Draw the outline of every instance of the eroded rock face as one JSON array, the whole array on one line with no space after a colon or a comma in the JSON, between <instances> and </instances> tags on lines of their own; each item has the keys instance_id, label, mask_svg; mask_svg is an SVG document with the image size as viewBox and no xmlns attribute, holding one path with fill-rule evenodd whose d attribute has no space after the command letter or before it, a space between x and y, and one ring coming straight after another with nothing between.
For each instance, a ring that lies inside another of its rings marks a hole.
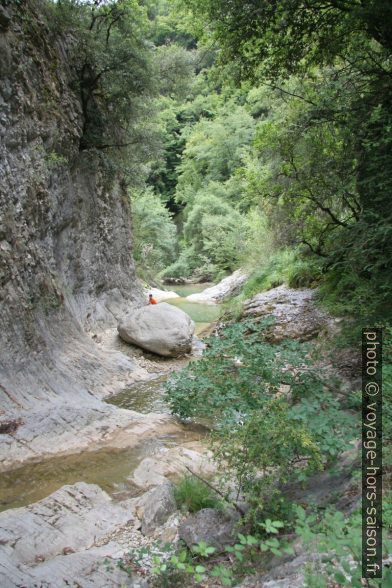
<instances>
[{"instance_id":1,"label":"eroded rock face","mask_svg":"<svg viewBox=\"0 0 392 588\"><path fill-rule=\"evenodd\" d=\"M191 302L197 302L207 304L216 304L235 294L235 293L245 281L247 278L247 274L242 270L236 270L233 274L223 279L216 285L206 289L204 291L187 296L187 300Z\"/></svg>"},{"instance_id":2,"label":"eroded rock face","mask_svg":"<svg viewBox=\"0 0 392 588\"><path fill-rule=\"evenodd\" d=\"M135 522L128 502L114 503L105 492L95 485L91 485L81 482L71 486L65 486L43 500L29 506L0 513L0 585L4 588L13 588L17 586L44 586L48 588L60 588L77 584L83 588L119 588L124 585L136 587L145 585L142 581L130 579L128 575L112 566L110 571L104 564L105 557L119 558L127 549L140 545L140 532L135 529Z\"/></svg>"},{"instance_id":3,"label":"eroded rock face","mask_svg":"<svg viewBox=\"0 0 392 588\"><path fill-rule=\"evenodd\" d=\"M118 324L118 332L121 338L127 342L134 344L144 349L165 357L175 357L190 352L192 348L192 339L195 326L194 323L187 314L180 309L166 303L162 303L155 305L148 305L132 311Z\"/></svg>"},{"instance_id":4,"label":"eroded rock face","mask_svg":"<svg viewBox=\"0 0 392 588\"><path fill-rule=\"evenodd\" d=\"M243 315L255 317L273 316L275 321L269 330L269 341L278 342L285 338L295 339L299 341L306 341L316 337L323 328L327 326L330 318L317 307L314 302L315 290L309 289L294 289L283 285L259 294L244 302Z\"/></svg>"},{"instance_id":5,"label":"eroded rock face","mask_svg":"<svg viewBox=\"0 0 392 588\"><path fill-rule=\"evenodd\" d=\"M105 325L116 325L118 319L130 305L142 303L141 290L136 281L130 246L132 238L127 190L119 178L106 176L102 163L95 153L79 150L83 127L83 113L70 58L73 42L71 37L56 37L48 28L40 11L41 3L30 0L22 3L10 2L0 13L0 292L0 422L21 418L24 423L14 431L0 435L0 470L3 459L22 459L35 454L34 438L44 433L46 446L55 447L59 434L71 426L74 434L111 411L96 399L135 380L135 364L122 354L100 350L86 333L91 328L97 330Z\"/></svg>"},{"instance_id":6,"label":"eroded rock face","mask_svg":"<svg viewBox=\"0 0 392 588\"><path fill-rule=\"evenodd\" d=\"M212 454L208 451L200 452L193 449L182 447L176 447L171 449L163 448L154 456L143 459L130 478L135 485L141 488L146 489L166 483L168 479L173 480L177 479L182 475L187 475L191 472L208 477L216 473L216 467L212 460Z\"/></svg>"}]
</instances>

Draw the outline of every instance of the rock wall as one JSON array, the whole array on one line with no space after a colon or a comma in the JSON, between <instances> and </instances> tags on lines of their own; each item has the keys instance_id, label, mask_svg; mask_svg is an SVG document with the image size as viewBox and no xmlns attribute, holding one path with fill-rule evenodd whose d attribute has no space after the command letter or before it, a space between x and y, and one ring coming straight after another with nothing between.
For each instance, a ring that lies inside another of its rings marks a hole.
<instances>
[{"instance_id":1,"label":"rock wall","mask_svg":"<svg viewBox=\"0 0 392 588\"><path fill-rule=\"evenodd\" d=\"M129 204L125 185L113 174L108 180L103 157L91 151L80 151L79 147L83 126L83 115L70 57L75 42L72 36L60 38L48 27L41 0L8 1L4 0L0 6L0 344L0 459L11 460L13 447L20 458L39 430L48 434L47 443L55 442L56 432L72 424L77 431L79 419L85 422L114 410L97 400L117 383L133 378L134 367L131 361L119 353L101 351L87 332L113 323L130 306L141 301L141 290L136 280L131 251L132 240ZM22 420L9 426L9 422L17 418Z\"/></svg>"}]
</instances>

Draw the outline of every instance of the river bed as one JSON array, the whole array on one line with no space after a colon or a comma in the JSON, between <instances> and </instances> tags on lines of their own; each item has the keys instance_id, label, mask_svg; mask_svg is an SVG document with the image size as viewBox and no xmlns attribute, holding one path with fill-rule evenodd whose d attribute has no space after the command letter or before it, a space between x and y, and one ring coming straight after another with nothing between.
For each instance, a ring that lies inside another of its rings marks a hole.
<instances>
[{"instance_id":1,"label":"river bed","mask_svg":"<svg viewBox=\"0 0 392 588\"><path fill-rule=\"evenodd\" d=\"M84 451L76 454L45 459L37 463L30 463L0 475L0 511L27 505L44 498L64 485L82 481L98 485L112 496L135 492L135 488L127 479L145 457L153 455L163 447L169 448L202 441L206 431L201 425L179 425L179 431L173 434L158 435L145 440L136 447L123 449L103 448L96 451ZM108 402L122 408L145 414L151 412L169 414L169 409L163 399L163 385L170 374L165 373L156 378L138 383L107 399ZM184 296L206 289L210 284L192 284L181 286L176 286L175 290L181 297L166 301L186 311L196 323L196 334L203 332L219 315L219 306L194 303L189 303ZM179 360L178 370L184 367L184 360Z\"/></svg>"},{"instance_id":2,"label":"river bed","mask_svg":"<svg viewBox=\"0 0 392 588\"><path fill-rule=\"evenodd\" d=\"M64 485L83 481L87 483L96 484L113 497L120 496L125 492L130 496L135 494L135 487L128 479L143 459L157 453L163 448L168 448L201 442L205 434L205 428L195 425L193 426L184 426L176 433L162 435L154 438L145 440L139 446L124 449L104 448L96 451L79 453L73 455L50 458L34 464L28 464L9 472L2 473L0 477L0 512L12 508L25 506L44 498Z\"/></svg>"}]
</instances>

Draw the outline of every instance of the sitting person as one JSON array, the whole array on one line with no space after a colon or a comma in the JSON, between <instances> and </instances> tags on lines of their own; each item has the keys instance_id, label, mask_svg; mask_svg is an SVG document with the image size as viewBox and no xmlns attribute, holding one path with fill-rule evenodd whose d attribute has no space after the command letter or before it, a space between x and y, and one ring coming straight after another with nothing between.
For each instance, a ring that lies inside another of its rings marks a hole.
<instances>
[{"instance_id":1,"label":"sitting person","mask_svg":"<svg viewBox=\"0 0 392 588\"><path fill-rule=\"evenodd\" d=\"M150 292L149 297L149 304L157 304L157 301L156 300Z\"/></svg>"}]
</instances>

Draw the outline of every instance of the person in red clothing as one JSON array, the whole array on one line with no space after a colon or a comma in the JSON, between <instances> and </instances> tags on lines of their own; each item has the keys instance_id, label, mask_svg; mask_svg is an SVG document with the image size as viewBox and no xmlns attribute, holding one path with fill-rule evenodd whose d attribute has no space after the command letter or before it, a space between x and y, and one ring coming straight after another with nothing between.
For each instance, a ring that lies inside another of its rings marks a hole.
<instances>
[{"instance_id":1,"label":"person in red clothing","mask_svg":"<svg viewBox=\"0 0 392 588\"><path fill-rule=\"evenodd\" d=\"M157 302L151 293L149 295L149 304L157 304Z\"/></svg>"}]
</instances>

